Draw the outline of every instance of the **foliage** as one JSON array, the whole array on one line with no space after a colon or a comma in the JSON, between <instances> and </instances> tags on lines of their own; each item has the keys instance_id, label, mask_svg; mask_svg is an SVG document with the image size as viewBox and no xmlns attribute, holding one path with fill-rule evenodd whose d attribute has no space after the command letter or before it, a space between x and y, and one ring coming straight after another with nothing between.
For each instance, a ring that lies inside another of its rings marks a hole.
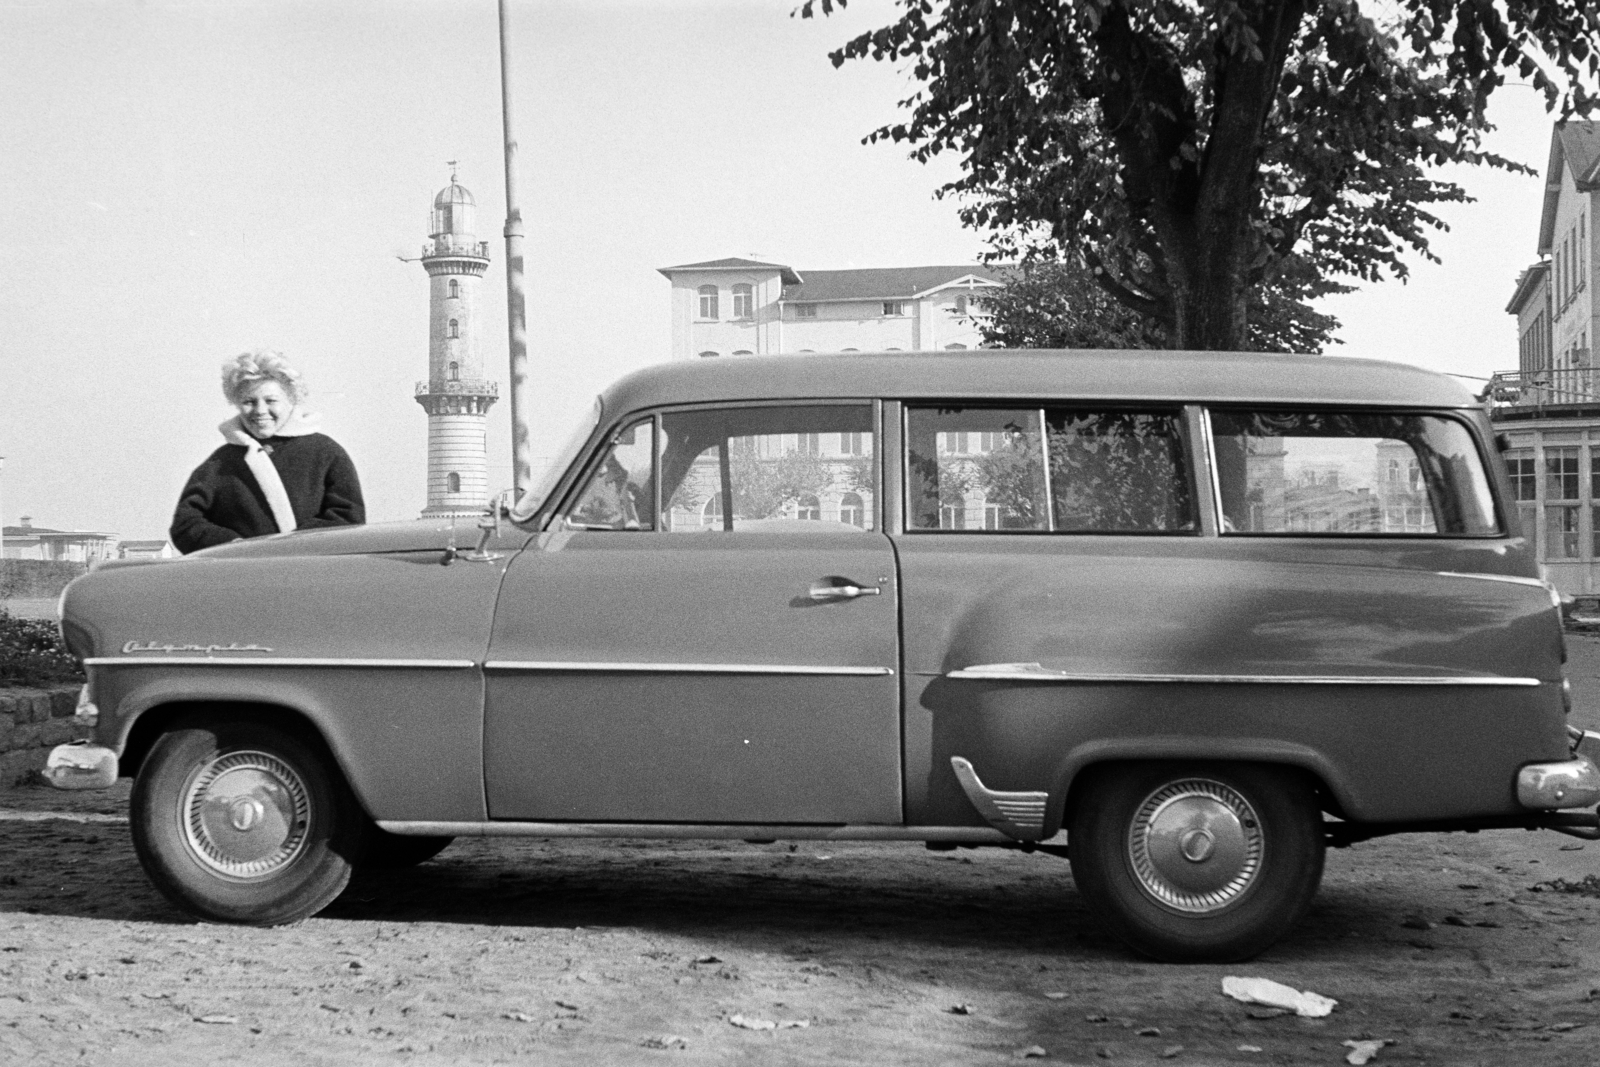
<instances>
[{"instance_id":1,"label":"foliage","mask_svg":"<svg viewBox=\"0 0 1600 1067\"><path fill-rule=\"evenodd\" d=\"M1458 185L1430 177L1427 168L1468 162L1531 173L1531 169L1481 149L1488 100L1512 68L1568 113L1589 113L1600 60L1593 42L1600 19L1588 0L1391 0L1381 26L1357 0L899 0L902 15L890 25L856 36L830 55L835 65L862 58L905 63L918 88L905 102L910 117L872 132L867 139L906 142L919 162L946 151L961 153L963 175L940 190L960 197L962 221L989 234L995 256L1079 261L1109 297L1164 329L1167 342L1186 348L1237 349L1248 344L1249 292L1285 285L1291 298L1315 295L1321 279L1406 277L1405 254L1429 252L1429 231L1443 228L1433 206L1470 199ZM848 0L804 0L797 14L827 13Z\"/></svg>"},{"instance_id":2,"label":"foliage","mask_svg":"<svg viewBox=\"0 0 1600 1067\"><path fill-rule=\"evenodd\" d=\"M985 346L1013 348L1082 349L1158 349L1175 347L1169 328L1120 304L1094 280L1091 272L1081 263L1034 258L1011 271L1005 287L987 291L979 324ZM1309 287L1266 282L1248 292L1248 341L1241 347L1256 351L1282 351L1320 354L1331 344L1339 343L1333 334L1340 324L1335 318L1315 311L1303 298L1311 294ZM1330 284L1318 287L1330 292L1348 288Z\"/></svg>"},{"instance_id":3,"label":"foliage","mask_svg":"<svg viewBox=\"0 0 1600 1067\"><path fill-rule=\"evenodd\" d=\"M84 680L83 672L66 648L54 623L43 620L19 619L0 609L0 685L25 686L43 686Z\"/></svg>"},{"instance_id":4,"label":"foliage","mask_svg":"<svg viewBox=\"0 0 1600 1067\"><path fill-rule=\"evenodd\" d=\"M730 440L730 475L735 515L748 519L760 519L778 516L787 504L796 503L804 496L820 494L834 482L832 466L820 457L802 450L787 450L776 456L766 457L759 455L758 440L752 437L737 437Z\"/></svg>"}]
</instances>

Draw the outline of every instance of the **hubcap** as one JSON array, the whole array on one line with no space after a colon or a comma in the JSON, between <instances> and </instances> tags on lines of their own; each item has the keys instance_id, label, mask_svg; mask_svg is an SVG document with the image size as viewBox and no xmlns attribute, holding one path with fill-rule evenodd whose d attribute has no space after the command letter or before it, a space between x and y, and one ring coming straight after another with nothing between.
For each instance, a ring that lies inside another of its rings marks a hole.
<instances>
[{"instance_id":1,"label":"hubcap","mask_svg":"<svg viewBox=\"0 0 1600 1067\"><path fill-rule=\"evenodd\" d=\"M1146 798L1137 810L1129 830L1128 854L1137 882L1144 891L1160 903L1177 911L1194 914L1218 913L1230 907L1245 893L1260 871L1265 841L1257 814L1243 796L1225 784L1207 779L1187 779L1166 784Z\"/></svg>"},{"instance_id":2,"label":"hubcap","mask_svg":"<svg viewBox=\"0 0 1600 1067\"><path fill-rule=\"evenodd\" d=\"M273 874L294 862L305 849L311 811L308 790L302 777L293 767L273 755L257 751L236 751L219 756L203 766L188 786L183 805L186 839L195 858L214 871L233 878L250 879Z\"/></svg>"}]
</instances>

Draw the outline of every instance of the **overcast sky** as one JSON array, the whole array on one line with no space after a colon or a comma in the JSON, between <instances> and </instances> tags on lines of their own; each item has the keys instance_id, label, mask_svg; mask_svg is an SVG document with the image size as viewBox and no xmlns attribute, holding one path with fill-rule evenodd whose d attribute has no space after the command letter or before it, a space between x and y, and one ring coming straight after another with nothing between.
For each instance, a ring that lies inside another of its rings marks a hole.
<instances>
[{"instance_id":1,"label":"overcast sky","mask_svg":"<svg viewBox=\"0 0 1600 1067\"><path fill-rule=\"evenodd\" d=\"M217 386L220 362L246 348L278 348L306 374L327 429L357 460L373 520L413 518L425 503L426 417L411 395L427 371L427 280L415 257L451 159L478 201L480 238L490 241L484 348L491 374L505 382L502 162L494 0L103 0L0 0L0 347L0 520L144 538L163 536L185 475L222 441L215 426L230 413ZM525 0L512 5L513 78L528 261L535 451L550 452L595 392L616 376L668 357L668 284L657 267L725 256L755 256L807 269L973 262L985 247L933 193L955 162L921 167L895 145L862 146L861 136L892 117L909 87L899 71L878 63L829 64L828 49L893 15L887 0L855 0L844 16L805 22L788 16L796 0ZM1434 240L1443 265L1416 262L1409 286L1387 283L1326 304L1346 324L1336 354L1375 356L1480 377L1516 366L1515 322L1503 311L1518 272L1534 260L1542 180L1473 170L1455 175L1480 201L1444 212L1454 229ZM1544 170L1552 121L1531 89L1503 91L1495 148ZM507 400L489 418L490 484L510 483Z\"/></svg>"}]
</instances>

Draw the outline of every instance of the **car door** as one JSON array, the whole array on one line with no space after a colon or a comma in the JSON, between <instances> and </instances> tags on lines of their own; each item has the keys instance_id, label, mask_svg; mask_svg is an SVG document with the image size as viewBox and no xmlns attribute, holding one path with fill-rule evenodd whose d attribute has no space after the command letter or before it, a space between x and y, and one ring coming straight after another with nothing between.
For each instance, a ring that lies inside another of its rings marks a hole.
<instances>
[{"instance_id":1,"label":"car door","mask_svg":"<svg viewBox=\"0 0 1600 1067\"><path fill-rule=\"evenodd\" d=\"M761 405L672 411L636 419L613 436L550 528L511 564L500 596L486 669L485 773L490 815L495 819L704 823L900 823L901 809L897 599L892 546L875 525L874 410L866 404Z\"/></svg>"}]
</instances>

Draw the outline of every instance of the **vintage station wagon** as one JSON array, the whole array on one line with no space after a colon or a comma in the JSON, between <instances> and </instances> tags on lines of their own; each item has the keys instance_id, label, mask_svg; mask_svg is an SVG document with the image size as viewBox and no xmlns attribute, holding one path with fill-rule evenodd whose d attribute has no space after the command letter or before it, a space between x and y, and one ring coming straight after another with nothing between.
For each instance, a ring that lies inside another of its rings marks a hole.
<instances>
[{"instance_id":1,"label":"vintage station wagon","mask_svg":"<svg viewBox=\"0 0 1600 1067\"><path fill-rule=\"evenodd\" d=\"M912 841L1068 853L1077 891L1134 950L1165 960L1236 959L1262 951L1303 916L1319 884L1325 848L1399 832L1530 826L1597 838L1600 736L1568 730L1560 606L1514 521L1493 435L1474 398L1451 379L1406 366L1337 358L1168 352L972 352L746 358L655 366L608 389L544 484L478 525L437 520L297 533L224 545L181 560L104 565L63 594L62 630L88 671L86 714L98 715L94 743L58 748L48 773L63 788L97 787L133 775L132 836L150 879L178 906L206 919L268 924L305 918L339 895L356 865L420 863L460 835Z\"/></svg>"}]
</instances>

